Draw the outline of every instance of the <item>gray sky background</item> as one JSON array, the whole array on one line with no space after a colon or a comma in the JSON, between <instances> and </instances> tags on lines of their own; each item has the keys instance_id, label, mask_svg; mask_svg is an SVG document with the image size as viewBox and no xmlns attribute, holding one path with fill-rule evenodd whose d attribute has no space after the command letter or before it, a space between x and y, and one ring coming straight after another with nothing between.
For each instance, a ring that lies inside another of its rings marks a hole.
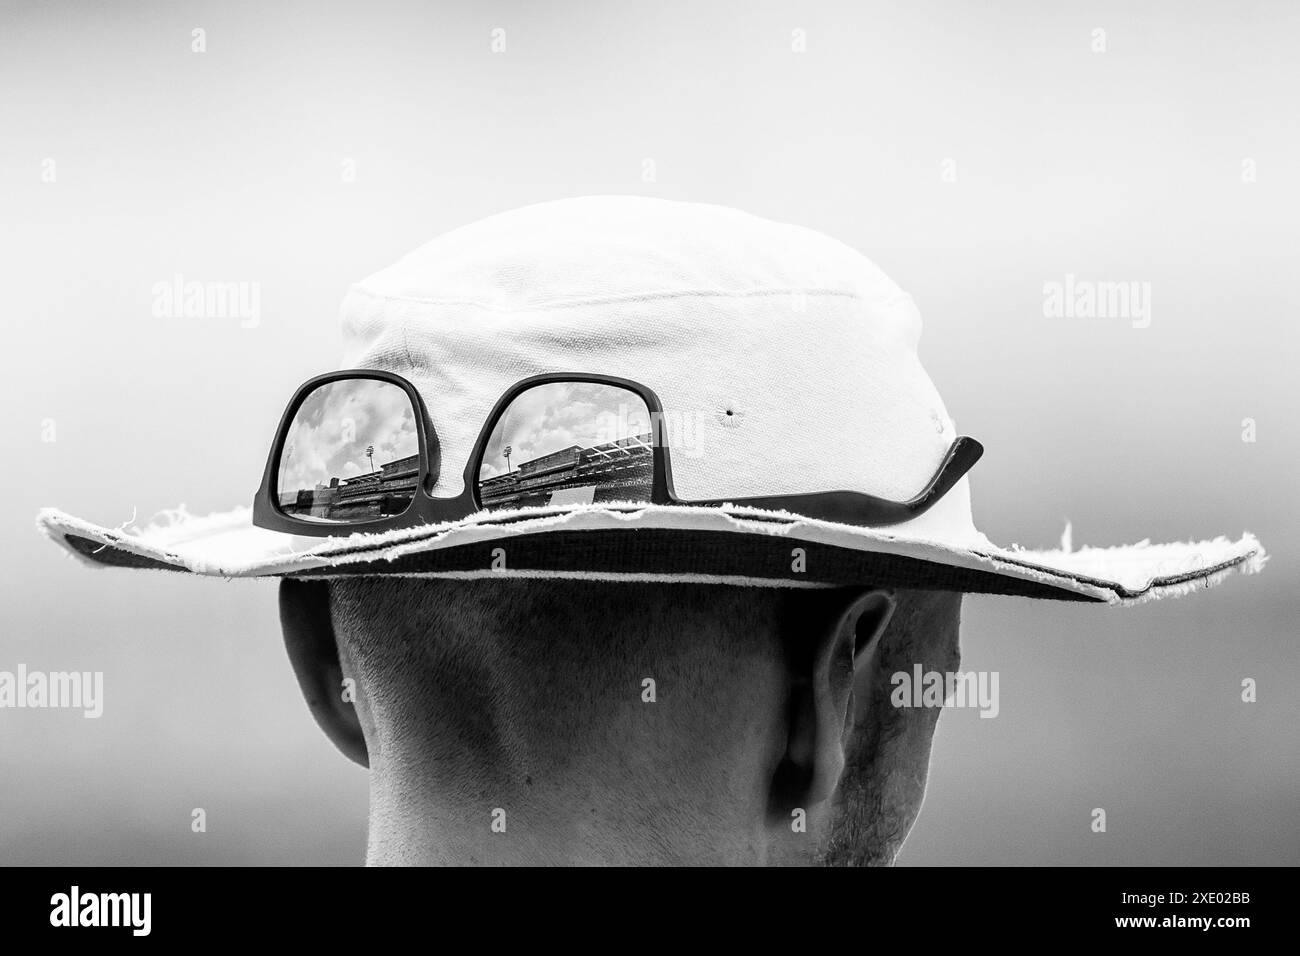
<instances>
[{"instance_id":1,"label":"gray sky background","mask_svg":"<svg viewBox=\"0 0 1300 956\"><path fill-rule=\"evenodd\" d=\"M419 4L413 3L0 3L0 262L4 263L7 403L3 434L0 668L104 670L105 716L93 722L69 712L0 711L0 863L359 863L364 850L366 775L337 754L309 718L280 643L274 585L87 570L33 531L36 508L54 504L110 526L184 503L195 515L251 502L283 404L304 379L338 365L337 307L346 287L439 233L498 211L555 197L614 192L713 202L817 228L861 249L916 298L926 323L920 354L959 426L989 449L972 478L977 523L998 542L1050 546L1070 519L1076 546L1257 532L1273 555L1266 573L1200 596L1123 611L980 597L965 602L964 667L1001 672L1000 718L951 711L940 720L929 796L902 863L1300 863L1297 651L1298 307L1300 117L1295 108L1300 9L1290 2L906 3ZM1066 279L1150 282L1151 323L1044 317L1044 285ZM154 287L182 279L259 283L259 320L159 318ZM1241 678L1259 680L1259 703L1239 703ZM1089 811L1107 808L1109 833L1089 833ZM190 808L207 809L208 833L190 833ZM191 53L191 30L202 27L208 52ZM505 29L506 51L491 52L494 29ZM1256 421L1257 441L1242 441L1244 419Z\"/></svg>"}]
</instances>

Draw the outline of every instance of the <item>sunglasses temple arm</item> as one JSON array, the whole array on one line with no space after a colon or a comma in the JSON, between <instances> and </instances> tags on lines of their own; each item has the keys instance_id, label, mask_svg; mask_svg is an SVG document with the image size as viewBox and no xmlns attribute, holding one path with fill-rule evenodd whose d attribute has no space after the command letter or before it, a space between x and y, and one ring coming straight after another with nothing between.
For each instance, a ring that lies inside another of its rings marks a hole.
<instances>
[{"instance_id":1,"label":"sunglasses temple arm","mask_svg":"<svg viewBox=\"0 0 1300 956\"><path fill-rule=\"evenodd\" d=\"M872 526L886 526L904 522L926 511L947 493L973 466L983 454L983 445L970 437L960 437L955 440L926 487L912 499L902 502L878 498L858 492L835 492L688 501L674 498L671 503L692 506L717 507L726 505L754 507L812 514L829 520ZM864 511L873 512L863 521Z\"/></svg>"},{"instance_id":2,"label":"sunglasses temple arm","mask_svg":"<svg viewBox=\"0 0 1300 956\"><path fill-rule=\"evenodd\" d=\"M927 486L915 497L904 503L904 507L913 515L921 514L945 495L982 457L984 449L981 443L972 438L964 436L956 438Z\"/></svg>"}]
</instances>

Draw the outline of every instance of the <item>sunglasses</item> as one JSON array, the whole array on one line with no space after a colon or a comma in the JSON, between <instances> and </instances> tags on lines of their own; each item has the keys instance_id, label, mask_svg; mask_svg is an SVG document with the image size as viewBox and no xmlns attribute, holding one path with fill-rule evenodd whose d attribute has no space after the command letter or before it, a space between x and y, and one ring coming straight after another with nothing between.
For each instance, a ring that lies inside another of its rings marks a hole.
<instances>
[{"instance_id":1,"label":"sunglasses","mask_svg":"<svg viewBox=\"0 0 1300 956\"><path fill-rule=\"evenodd\" d=\"M549 374L530 377L507 389L486 419L465 465L463 491L454 498L432 496L442 465L437 434L418 390L400 375L376 370L346 370L314 377L297 389L280 422L253 509L253 524L275 531L318 536L370 533L457 520L482 511L587 504L730 506L785 511L805 517L858 526L889 526L927 512L979 460L984 448L970 437L957 437L927 485L908 501L893 501L853 490L709 500L682 500L674 493L663 406L652 390L636 382L601 374Z\"/></svg>"}]
</instances>

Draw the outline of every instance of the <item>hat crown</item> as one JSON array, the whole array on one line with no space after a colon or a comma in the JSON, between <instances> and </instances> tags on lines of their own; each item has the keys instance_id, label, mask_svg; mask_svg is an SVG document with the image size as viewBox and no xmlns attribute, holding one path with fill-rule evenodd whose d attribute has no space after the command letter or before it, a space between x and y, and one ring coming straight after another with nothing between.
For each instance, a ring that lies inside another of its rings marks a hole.
<instances>
[{"instance_id":1,"label":"hat crown","mask_svg":"<svg viewBox=\"0 0 1300 956\"><path fill-rule=\"evenodd\" d=\"M346 367L382 368L410 377L426 400L442 449L443 466L435 494L455 495L474 442L495 402L510 386L531 375L568 372L599 373L635 380L655 391L664 405L676 492L688 500L852 490L903 500L922 490L955 437L952 423L915 354L921 319L911 298L862 254L820 233L716 206L610 195L548 202L494 216L446 233L350 289L342 308ZM973 530L964 481L922 519Z\"/></svg>"},{"instance_id":2,"label":"hat crown","mask_svg":"<svg viewBox=\"0 0 1300 956\"><path fill-rule=\"evenodd\" d=\"M881 331L892 330L915 347L920 329L919 318L907 295L868 259L848 246L811 229L778 223L727 207L626 196L594 196L542 203L491 216L441 235L359 285L372 293L401 298L468 304L497 311L515 311L663 296L739 296L833 294L853 296L880 306ZM790 322L798 323L799 312L789 311Z\"/></svg>"}]
</instances>

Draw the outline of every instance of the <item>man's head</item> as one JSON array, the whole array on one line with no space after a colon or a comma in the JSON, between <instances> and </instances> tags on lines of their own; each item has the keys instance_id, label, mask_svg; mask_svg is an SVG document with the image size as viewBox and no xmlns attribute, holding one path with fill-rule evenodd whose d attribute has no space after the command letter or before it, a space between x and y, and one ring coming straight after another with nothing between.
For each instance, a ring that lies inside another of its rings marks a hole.
<instances>
[{"instance_id":1,"label":"man's head","mask_svg":"<svg viewBox=\"0 0 1300 956\"><path fill-rule=\"evenodd\" d=\"M889 675L916 665L946 672L957 669L960 594L859 589L780 589L528 579L463 581L374 576L281 583L281 603L286 645L315 718L345 754L371 767L370 863L887 863L893 860L921 804L936 709L895 709L889 702Z\"/></svg>"},{"instance_id":2,"label":"man's head","mask_svg":"<svg viewBox=\"0 0 1300 956\"><path fill-rule=\"evenodd\" d=\"M980 446L961 436L917 355L922 322L915 301L866 258L828 236L719 207L637 197L599 196L540 203L448 232L352 287L342 305L343 370L314 377L296 391L275 434L253 508L189 519L182 508L148 529L105 528L49 508L37 520L49 536L88 563L231 577L302 575L280 584L285 635L297 675L317 720L343 752L372 769L371 862L889 862L920 807L937 709L891 707L891 675L957 670L960 592L1123 604L1203 590L1234 570L1260 571L1266 554L1255 537L1113 548L999 548L975 527L966 473Z\"/></svg>"}]
</instances>

